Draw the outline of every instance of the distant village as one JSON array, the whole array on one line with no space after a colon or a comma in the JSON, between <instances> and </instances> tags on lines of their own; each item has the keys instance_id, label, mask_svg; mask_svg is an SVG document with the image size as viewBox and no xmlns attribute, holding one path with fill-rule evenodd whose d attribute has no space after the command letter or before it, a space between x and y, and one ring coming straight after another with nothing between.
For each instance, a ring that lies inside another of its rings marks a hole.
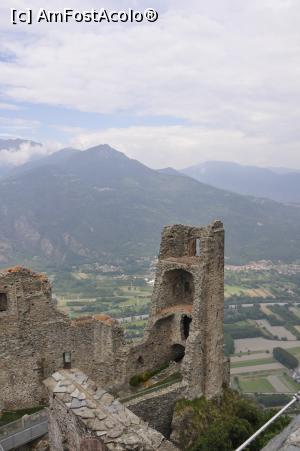
<instances>
[{"instance_id":1,"label":"distant village","mask_svg":"<svg viewBox=\"0 0 300 451\"><path fill-rule=\"evenodd\" d=\"M261 261L251 262L245 265L226 265L225 268L226 270L235 272L254 271L269 271L273 270L280 274L285 275L289 275L300 274L300 264L297 263L289 264L278 262L280 263L274 263L269 260L259 260Z\"/></svg>"}]
</instances>

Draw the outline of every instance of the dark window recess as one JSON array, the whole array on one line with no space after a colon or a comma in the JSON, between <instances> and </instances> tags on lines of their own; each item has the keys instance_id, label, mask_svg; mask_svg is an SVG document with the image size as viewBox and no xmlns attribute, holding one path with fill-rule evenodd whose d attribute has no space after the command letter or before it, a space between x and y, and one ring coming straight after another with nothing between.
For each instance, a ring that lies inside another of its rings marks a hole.
<instances>
[{"instance_id":1,"label":"dark window recess","mask_svg":"<svg viewBox=\"0 0 300 451\"><path fill-rule=\"evenodd\" d=\"M63 364L65 369L67 369L71 368L71 352L69 351L67 351L63 353Z\"/></svg>"},{"instance_id":2,"label":"dark window recess","mask_svg":"<svg viewBox=\"0 0 300 451\"><path fill-rule=\"evenodd\" d=\"M180 362L183 358L185 354L185 347L179 344L174 344L172 347L172 360L176 362Z\"/></svg>"},{"instance_id":3,"label":"dark window recess","mask_svg":"<svg viewBox=\"0 0 300 451\"><path fill-rule=\"evenodd\" d=\"M190 284L187 280L184 284L184 291L186 294L190 294L191 292Z\"/></svg>"},{"instance_id":4,"label":"dark window recess","mask_svg":"<svg viewBox=\"0 0 300 451\"><path fill-rule=\"evenodd\" d=\"M182 317L182 329L184 338L187 339L189 335L190 329L190 324L192 320L191 318L185 315L185 316Z\"/></svg>"},{"instance_id":5,"label":"dark window recess","mask_svg":"<svg viewBox=\"0 0 300 451\"><path fill-rule=\"evenodd\" d=\"M192 274L182 269L174 269L176 270L167 271L164 275L164 294L163 294L165 306L171 306L179 304L192 304L194 295L194 287L193 278Z\"/></svg>"},{"instance_id":6,"label":"dark window recess","mask_svg":"<svg viewBox=\"0 0 300 451\"><path fill-rule=\"evenodd\" d=\"M142 356L139 356L137 360L139 364L142 364L140 365L144 364L144 360Z\"/></svg>"},{"instance_id":7,"label":"dark window recess","mask_svg":"<svg viewBox=\"0 0 300 451\"><path fill-rule=\"evenodd\" d=\"M7 310L8 309L8 305L7 294L5 293L0 293L0 312L3 312Z\"/></svg>"}]
</instances>

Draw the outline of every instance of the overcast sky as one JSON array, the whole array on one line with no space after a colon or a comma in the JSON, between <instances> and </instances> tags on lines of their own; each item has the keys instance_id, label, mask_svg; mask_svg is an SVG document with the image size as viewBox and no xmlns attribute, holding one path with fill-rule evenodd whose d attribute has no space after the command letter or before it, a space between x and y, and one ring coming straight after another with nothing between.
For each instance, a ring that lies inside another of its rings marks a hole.
<instances>
[{"instance_id":1,"label":"overcast sky","mask_svg":"<svg viewBox=\"0 0 300 451\"><path fill-rule=\"evenodd\" d=\"M172 166L178 168L208 160L229 160L247 164L300 168L300 0L187 0L112 1L70 0L65 4L62 0L32 1L16 0L0 0L0 137L23 137L46 143L45 151L68 145L82 148L101 143L107 143L152 167ZM81 10L106 6L110 10L132 7L141 10L151 7L157 9L160 18L154 23L128 24L56 24L10 25L10 7L21 9L30 6L36 12L42 7L48 10L62 10L63 6ZM24 161L24 149L19 161Z\"/></svg>"}]
</instances>

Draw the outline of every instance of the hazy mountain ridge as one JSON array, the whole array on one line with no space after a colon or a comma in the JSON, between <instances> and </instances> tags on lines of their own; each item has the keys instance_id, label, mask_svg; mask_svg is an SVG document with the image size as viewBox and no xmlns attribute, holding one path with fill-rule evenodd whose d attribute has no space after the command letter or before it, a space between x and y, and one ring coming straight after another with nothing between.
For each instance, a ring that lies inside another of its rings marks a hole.
<instances>
[{"instance_id":1,"label":"hazy mountain ridge","mask_svg":"<svg viewBox=\"0 0 300 451\"><path fill-rule=\"evenodd\" d=\"M42 156L42 157L29 160L27 163L11 168L9 172L5 176L16 176L16 175L47 166L56 166L62 163L75 153L80 152L79 150L71 148L65 148L46 156Z\"/></svg>"},{"instance_id":2,"label":"hazy mountain ridge","mask_svg":"<svg viewBox=\"0 0 300 451\"><path fill-rule=\"evenodd\" d=\"M296 170L293 172L286 168L264 168L253 166L245 166L230 162L210 161L183 169L181 172L201 182L206 183L219 188L245 195L250 195L260 197L265 197L279 202L300 204L300 172Z\"/></svg>"},{"instance_id":3,"label":"hazy mountain ridge","mask_svg":"<svg viewBox=\"0 0 300 451\"><path fill-rule=\"evenodd\" d=\"M0 265L22 262L27 259L47 264L69 265L87 261L123 261L129 256L152 256L157 253L161 229L166 223L205 224L216 218L223 219L226 230L226 253L232 262L243 262L260 258L293 260L300 257L300 209L282 205L272 201L243 196L220 190L198 182L188 177L166 174L153 170L115 150L106 145L101 145L83 152L71 151L69 155L57 153L48 158L48 163L24 171L0 181Z\"/></svg>"},{"instance_id":4,"label":"hazy mountain ridge","mask_svg":"<svg viewBox=\"0 0 300 451\"><path fill-rule=\"evenodd\" d=\"M0 178L6 176L10 175L12 170L14 169L14 165L7 160L7 154L18 154L22 145L37 146L42 146L42 144L29 140L16 138L12 139L0 139ZM6 154L5 156L4 158L4 154Z\"/></svg>"},{"instance_id":5,"label":"hazy mountain ridge","mask_svg":"<svg viewBox=\"0 0 300 451\"><path fill-rule=\"evenodd\" d=\"M11 138L7 139L0 139L0 151L6 149L10 150L10 151L14 152L18 151L19 147L23 144L28 143L26 144L36 145L40 145L42 144L29 140L28 140L17 138Z\"/></svg>"}]
</instances>

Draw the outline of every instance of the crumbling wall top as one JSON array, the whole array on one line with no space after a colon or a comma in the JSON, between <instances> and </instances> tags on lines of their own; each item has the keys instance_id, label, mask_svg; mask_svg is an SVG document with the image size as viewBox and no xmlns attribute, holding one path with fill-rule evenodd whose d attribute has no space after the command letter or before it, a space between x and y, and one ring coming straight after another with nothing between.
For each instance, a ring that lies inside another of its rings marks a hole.
<instances>
[{"instance_id":1,"label":"crumbling wall top","mask_svg":"<svg viewBox=\"0 0 300 451\"><path fill-rule=\"evenodd\" d=\"M98 322L102 323L107 326L120 326L117 320L116 320L108 315L102 314L98 314L100 315L92 315L79 317L72 320L72 325L75 326L81 327L82 325L95 324L93 323Z\"/></svg>"},{"instance_id":2,"label":"crumbling wall top","mask_svg":"<svg viewBox=\"0 0 300 451\"><path fill-rule=\"evenodd\" d=\"M117 325L119 324L118 321L108 315L102 314L97 314L99 315L94 315L94 319L98 321L102 322L109 325Z\"/></svg>"},{"instance_id":3,"label":"crumbling wall top","mask_svg":"<svg viewBox=\"0 0 300 451\"><path fill-rule=\"evenodd\" d=\"M43 273L39 273L35 272L30 269L21 266L17 266L6 268L1 270L0 273L0 278L2 277L6 277L10 275L16 275L26 277L31 276L29 277L37 278L41 280L48 281L48 280L47 276Z\"/></svg>"},{"instance_id":4,"label":"crumbling wall top","mask_svg":"<svg viewBox=\"0 0 300 451\"><path fill-rule=\"evenodd\" d=\"M215 232L223 232L223 224L220 220L216 220L207 226L203 227L190 226L179 224L165 226L163 230L159 255L160 259L172 258L197 258L201 256L201 251L204 246L205 242L208 238L213 236Z\"/></svg>"}]
</instances>

